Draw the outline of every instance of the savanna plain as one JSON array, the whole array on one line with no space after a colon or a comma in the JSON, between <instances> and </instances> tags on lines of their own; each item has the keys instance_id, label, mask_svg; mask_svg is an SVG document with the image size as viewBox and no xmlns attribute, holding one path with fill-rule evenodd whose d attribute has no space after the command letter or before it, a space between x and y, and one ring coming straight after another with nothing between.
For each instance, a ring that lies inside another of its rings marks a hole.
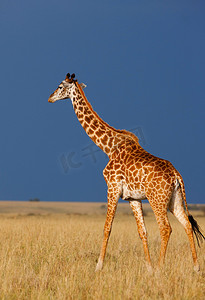
<instances>
[{"instance_id":1,"label":"savanna plain","mask_svg":"<svg viewBox=\"0 0 205 300\"><path fill-rule=\"evenodd\" d=\"M149 247L154 269L152 274L147 271L145 263L143 249L137 230L135 220L128 203L120 203L114 222L109 242L103 270L96 273L95 268L100 250L106 213L106 204L100 203L88 203L4 202L0 201L0 299L127 299L205 299L205 258L204 254L205 242L197 251L202 273L198 274L193 271L192 259L187 237L180 223L169 213L169 219L173 230L168 247L165 265L161 270L156 269L160 246L160 237L157 224L148 204L144 204L145 220L148 233ZM203 206L193 206L193 213L204 232L205 230L205 215Z\"/></svg>"}]
</instances>

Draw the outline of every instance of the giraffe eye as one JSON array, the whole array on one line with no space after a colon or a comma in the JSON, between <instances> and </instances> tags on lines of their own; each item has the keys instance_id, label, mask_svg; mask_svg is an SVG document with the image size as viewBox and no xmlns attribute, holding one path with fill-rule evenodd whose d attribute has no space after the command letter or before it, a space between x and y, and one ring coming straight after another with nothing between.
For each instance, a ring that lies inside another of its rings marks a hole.
<instances>
[{"instance_id":1,"label":"giraffe eye","mask_svg":"<svg viewBox=\"0 0 205 300\"><path fill-rule=\"evenodd\" d=\"M60 89L64 88L60 86L59 86Z\"/></svg>"}]
</instances>

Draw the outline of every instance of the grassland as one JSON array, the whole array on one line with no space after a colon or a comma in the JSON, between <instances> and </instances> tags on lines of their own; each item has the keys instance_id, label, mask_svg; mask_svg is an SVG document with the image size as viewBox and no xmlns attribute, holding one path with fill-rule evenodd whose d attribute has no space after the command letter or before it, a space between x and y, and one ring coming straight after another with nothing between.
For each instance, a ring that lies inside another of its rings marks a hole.
<instances>
[{"instance_id":1,"label":"grassland","mask_svg":"<svg viewBox=\"0 0 205 300\"><path fill-rule=\"evenodd\" d=\"M95 267L99 253L102 240L102 234L105 218L105 205L101 203L43 203L15 202L0 202L0 284L0 299L118 299L205 299L205 278L193 272L191 255L186 235L182 227L174 217L169 215L170 221L173 231L168 248L165 267L151 274L147 272L144 261L144 255L140 239L139 239L135 222L128 204L120 204L113 226L103 270L95 274ZM150 252L154 267L156 265L159 252L160 238L157 225L148 205L145 205L146 216L145 220L149 236ZM197 249L201 268L205 273L205 259L204 255L205 245ZM197 210L193 212L202 228L205 230L205 217L202 211Z\"/></svg>"}]
</instances>

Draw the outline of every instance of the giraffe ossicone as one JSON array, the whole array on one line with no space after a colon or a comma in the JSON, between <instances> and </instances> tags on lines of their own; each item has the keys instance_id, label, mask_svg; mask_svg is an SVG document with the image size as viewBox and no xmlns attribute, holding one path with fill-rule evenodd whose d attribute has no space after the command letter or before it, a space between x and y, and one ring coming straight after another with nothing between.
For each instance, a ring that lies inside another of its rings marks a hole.
<instances>
[{"instance_id":1,"label":"giraffe ossicone","mask_svg":"<svg viewBox=\"0 0 205 300\"><path fill-rule=\"evenodd\" d=\"M52 103L64 99L71 99L76 116L84 129L93 142L108 155L109 161L103 172L104 177L108 187L107 194L107 213L101 250L96 269L97 271L102 269L109 237L119 198L129 201L135 217L140 238L141 238L144 250L146 263L150 271L151 263L147 239L147 235L142 208L142 201L147 198L153 210L159 227L161 239L161 246L159 258L159 265L163 264L170 235L172 230L167 215L167 210L170 210L183 226L188 237L190 245L195 271L199 271L199 266L195 246L193 234L193 230L198 238L205 239L199 228L198 224L190 214L188 209L183 179L179 173L169 161L154 156L141 147L137 137L131 132L124 130L118 130L110 126L99 117L88 101L83 91L85 84L79 84L75 78L75 74L68 73L65 79L60 83L58 87L50 96L48 101ZM185 204L187 215L185 212L183 203Z\"/></svg>"}]
</instances>

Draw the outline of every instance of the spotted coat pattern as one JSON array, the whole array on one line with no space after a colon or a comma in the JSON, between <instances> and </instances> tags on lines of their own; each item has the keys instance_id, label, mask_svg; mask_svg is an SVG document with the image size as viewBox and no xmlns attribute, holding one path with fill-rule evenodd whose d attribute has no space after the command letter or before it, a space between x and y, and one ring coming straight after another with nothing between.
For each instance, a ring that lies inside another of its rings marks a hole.
<instances>
[{"instance_id":1,"label":"spotted coat pattern","mask_svg":"<svg viewBox=\"0 0 205 300\"><path fill-rule=\"evenodd\" d=\"M108 187L107 194L107 213L101 250L97 265L96 270L102 269L109 237L118 201L120 197L125 200L129 201L135 217L138 229L139 235L142 241L147 265L148 269L151 269L151 264L148 246L147 237L142 208L141 200L148 199L154 213L159 226L161 241L161 246L159 260L159 265L163 264L169 238L172 230L167 215L167 209L169 209L183 225L188 236L189 240L194 264L196 269L198 268L197 258L193 236L192 228L184 209L184 202L189 215L187 204L183 180L179 173L170 162L152 155L143 149L140 145L136 136L132 133L125 130L117 130L110 126L101 119L93 109L85 96L81 86L78 82L67 77L49 98L49 102L54 102L61 99L70 98L72 102L74 110L79 121L86 132L96 145L102 149L109 156L109 161L103 172L104 177Z\"/></svg>"}]
</instances>

